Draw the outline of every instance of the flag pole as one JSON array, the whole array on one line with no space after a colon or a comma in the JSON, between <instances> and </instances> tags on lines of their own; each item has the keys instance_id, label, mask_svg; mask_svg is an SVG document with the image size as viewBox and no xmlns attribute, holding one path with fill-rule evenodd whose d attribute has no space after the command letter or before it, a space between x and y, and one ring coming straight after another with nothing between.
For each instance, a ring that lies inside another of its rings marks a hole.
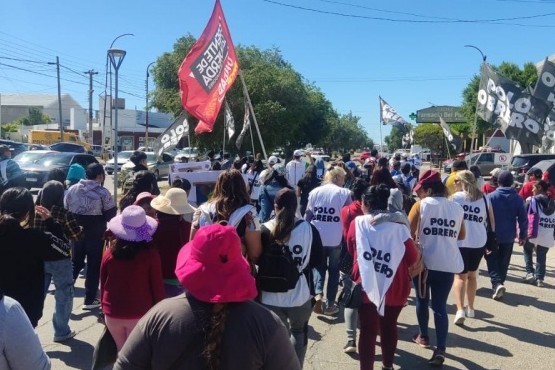
<instances>
[{"instance_id":1,"label":"flag pole","mask_svg":"<svg viewBox=\"0 0 555 370\"><path fill-rule=\"evenodd\" d=\"M254 140L252 132L252 128L251 126L253 125L249 125L249 132L251 140L252 150L252 154L253 158L255 157L255 153Z\"/></svg>"},{"instance_id":2,"label":"flag pole","mask_svg":"<svg viewBox=\"0 0 555 370\"><path fill-rule=\"evenodd\" d=\"M227 129L225 121L225 112L224 115L224 121L223 138L222 151L222 156L224 151L225 153L225 143L226 129ZM223 159L222 157L221 159Z\"/></svg>"},{"instance_id":3,"label":"flag pole","mask_svg":"<svg viewBox=\"0 0 555 370\"><path fill-rule=\"evenodd\" d=\"M241 80L243 87L244 94L247 99L250 111L251 112L257 133L265 160L267 161L267 156L264 144L261 135L257 121L252 104L244 79L241 69L238 74Z\"/></svg>"},{"instance_id":4,"label":"flag pole","mask_svg":"<svg viewBox=\"0 0 555 370\"><path fill-rule=\"evenodd\" d=\"M379 106L380 118L379 122L380 132L380 152L383 152L383 143L382 126L383 124L382 119L382 111L381 96L379 96Z\"/></svg>"}]
</instances>

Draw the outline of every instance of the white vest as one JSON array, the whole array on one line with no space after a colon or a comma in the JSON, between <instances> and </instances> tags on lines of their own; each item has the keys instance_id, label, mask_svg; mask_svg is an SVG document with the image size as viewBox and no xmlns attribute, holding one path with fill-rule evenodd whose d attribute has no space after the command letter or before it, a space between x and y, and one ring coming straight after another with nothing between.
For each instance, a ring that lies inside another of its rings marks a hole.
<instances>
[{"instance_id":1,"label":"white vest","mask_svg":"<svg viewBox=\"0 0 555 370\"><path fill-rule=\"evenodd\" d=\"M385 296L393 281L400 263L405 253L405 247L404 242L411 237L408 228L401 224L391 222L387 222L372 226L370 223L373 217L372 215L364 215L355 218L355 229L357 252L357 260L361 277L362 286L370 301L375 304L380 315L384 317L385 301Z\"/></svg>"},{"instance_id":2,"label":"white vest","mask_svg":"<svg viewBox=\"0 0 555 370\"><path fill-rule=\"evenodd\" d=\"M548 248L552 248L554 245L554 239L555 217L555 213L550 215L546 215L538 205L538 201L535 201L535 213L537 213L539 220L537 233L537 237L529 239L530 243Z\"/></svg>"},{"instance_id":3,"label":"white vest","mask_svg":"<svg viewBox=\"0 0 555 370\"><path fill-rule=\"evenodd\" d=\"M464 263L457 244L457 240L464 216L463 208L458 204L443 197L426 197L420 201L420 228L418 232L420 244L422 246L424 263L428 269L438 271L456 273L460 273L464 268Z\"/></svg>"},{"instance_id":4,"label":"white vest","mask_svg":"<svg viewBox=\"0 0 555 370\"><path fill-rule=\"evenodd\" d=\"M485 202L483 197L475 201L470 201L466 199L466 194L463 192L457 192L450 198L455 202L459 204L463 207L464 215L465 234L466 236L464 240L458 240L458 246L466 248L481 248L485 245L487 238L487 222ZM491 203L487 206L491 209Z\"/></svg>"},{"instance_id":5,"label":"white vest","mask_svg":"<svg viewBox=\"0 0 555 370\"><path fill-rule=\"evenodd\" d=\"M214 223L215 214L216 212L215 205L212 203L204 203L198 208L200 211L199 222L199 226L205 226ZM250 212L253 213L253 216L256 216L256 208L249 204L247 204L239 208L232 213L229 218L228 223L236 228L239 224L245 215Z\"/></svg>"},{"instance_id":6,"label":"white vest","mask_svg":"<svg viewBox=\"0 0 555 370\"><path fill-rule=\"evenodd\" d=\"M280 293L261 291L261 302L264 304L279 307L298 307L306 303L311 297L308 282L304 274L300 276L294 289ZM311 248L312 244L312 231L310 223L303 221L298 226L293 229L287 242L287 246L291 252L294 260L297 261L299 273L306 269L310 261ZM273 231L276 223L274 219L263 224L268 230Z\"/></svg>"},{"instance_id":7,"label":"white vest","mask_svg":"<svg viewBox=\"0 0 555 370\"><path fill-rule=\"evenodd\" d=\"M322 241L322 245L326 247L336 247L340 244L342 236L342 226L340 217L340 213L342 208L350 197L350 190L342 188L334 184L326 184L313 189L309 194L307 209L311 211L313 215L311 222L319 231Z\"/></svg>"}]
</instances>

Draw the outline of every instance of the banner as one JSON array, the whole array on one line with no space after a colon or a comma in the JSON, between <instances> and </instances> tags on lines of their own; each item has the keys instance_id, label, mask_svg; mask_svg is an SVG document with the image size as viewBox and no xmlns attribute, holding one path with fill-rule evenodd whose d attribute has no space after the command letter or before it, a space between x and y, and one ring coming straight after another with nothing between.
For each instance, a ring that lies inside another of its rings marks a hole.
<instances>
[{"instance_id":1,"label":"banner","mask_svg":"<svg viewBox=\"0 0 555 370\"><path fill-rule=\"evenodd\" d=\"M544 100L551 105L555 104L555 64L546 58L539 75L537 81L533 94L536 98ZM553 144L555 140L555 106L550 112L544 124L544 134L542 140L542 146L546 149L550 148Z\"/></svg>"},{"instance_id":2,"label":"banner","mask_svg":"<svg viewBox=\"0 0 555 370\"><path fill-rule=\"evenodd\" d=\"M516 140L523 144L541 145L544 132L544 121L550 109L546 102L533 96L519 87L515 82L496 73L489 65L485 64L482 69L477 100L476 113L486 122L499 124L500 128L507 138Z\"/></svg>"},{"instance_id":3,"label":"banner","mask_svg":"<svg viewBox=\"0 0 555 370\"><path fill-rule=\"evenodd\" d=\"M244 138L245 137L250 125L250 112L248 104L245 98L245 111L243 125L242 129L237 139L236 144L237 149L240 149L242 145Z\"/></svg>"},{"instance_id":4,"label":"banner","mask_svg":"<svg viewBox=\"0 0 555 370\"><path fill-rule=\"evenodd\" d=\"M168 151L176 147L180 140L185 136L189 136L189 127L187 119L187 113L184 110L175 120L166 130L166 131L157 138L153 145L153 150L159 157L164 151Z\"/></svg>"},{"instance_id":5,"label":"banner","mask_svg":"<svg viewBox=\"0 0 555 370\"><path fill-rule=\"evenodd\" d=\"M224 121L225 127L228 133L228 137L230 138L234 135L235 131L235 124L233 115L228 103L226 99L225 102L225 117Z\"/></svg>"},{"instance_id":6,"label":"banner","mask_svg":"<svg viewBox=\"0 0 555 370\"><path fill-rule=\"evenodd\" d=\"M449 126L442 117L439 117L440 123L440 125L446 138L453 148L457 153L460 149L462 140L457 136L452 134L452 133Z\"/></svg>"},{"instance_id":7,"label":"banner","mask_svg":"<svg viewBox=\"0 0 555 370\"><path fill-rule=\"evenodd\" d=\"M407 121L402 118L386 101L379 97L380 103L380 120L384 125L389 124L402 127L406 125Z\"/></svg>"},{"instance_id":8,"label":"banner","mask_svg":"<svg viewBox=\"0 0 555 370\"><path fill-rule=\"evenodd\" d=\"M226 93L234 82L239 71L239 66L231 38L219 0L217 0L211 17L205 29L199 39L193 46L181 65L178 72L182 105L191 114L201 121L195 129L195 133L211 132Z\"/></svg>"}]
</instances>

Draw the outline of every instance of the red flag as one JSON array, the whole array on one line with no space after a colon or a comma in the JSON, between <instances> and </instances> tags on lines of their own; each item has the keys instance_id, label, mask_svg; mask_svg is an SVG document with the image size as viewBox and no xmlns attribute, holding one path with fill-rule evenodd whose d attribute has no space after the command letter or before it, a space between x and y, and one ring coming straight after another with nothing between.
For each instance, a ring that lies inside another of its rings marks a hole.
<instances>
[{"instance_id":1,"label":"red flag","mask_svg":"<svg viewBox=\"0 0 555 370\"><path fill-rule=\"evenodd\" d=\"M182 105L190 113L201 121L195 129L195 133L211 132L225 95L234 82L239 71L238 62L230 35L219 0L217 0L211 17L204 31L182 63L178 72Z\"/></svg>"}]
</instances>

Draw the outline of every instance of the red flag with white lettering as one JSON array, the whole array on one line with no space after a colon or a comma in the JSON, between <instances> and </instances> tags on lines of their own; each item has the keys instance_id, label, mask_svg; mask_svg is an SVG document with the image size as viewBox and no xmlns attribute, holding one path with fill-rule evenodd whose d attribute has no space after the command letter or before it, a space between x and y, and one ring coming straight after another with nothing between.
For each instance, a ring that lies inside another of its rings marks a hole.
<instances>
[{"instance_id":1,"label":"red flag with white lettering","mask_svg":"<svg viewBox=\"0 0 555 370\"><path fill-rule=\"evenodd\" d=\"M219 0L217 0L211 17L203 33L183 61L178 72L182 105L191 114L201 121L195 129L195 133L211 132L226 93L235 81L239 71L239 66L231 38Z\"/></svg>"}]
</instances>

